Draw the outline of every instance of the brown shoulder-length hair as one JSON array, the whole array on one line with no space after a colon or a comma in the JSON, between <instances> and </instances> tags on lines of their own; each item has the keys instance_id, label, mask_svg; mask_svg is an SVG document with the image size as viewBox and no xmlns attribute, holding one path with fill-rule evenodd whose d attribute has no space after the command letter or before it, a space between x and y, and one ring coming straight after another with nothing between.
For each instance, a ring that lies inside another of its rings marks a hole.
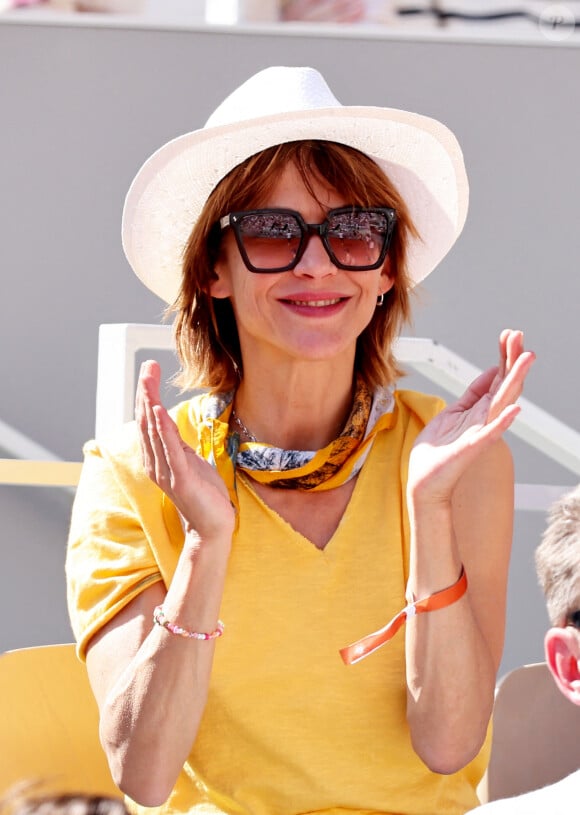
<instances>
[{"instance_id":1,"label":"brown shoulder-length hair","mask_svg":"<svg viewBox=\"0 0 580 815\"><path fill-rule=\"evenodd\" d=\"M406 267L406 247L409 236L418 236L405 203L390 180L372 159L353 148L332 142L313 140L289 142L266 149L234 168L211 193L189 238L184 254L182 284L175 302L167 311L175 315L174 331L181 368L174 381L183 389L202 388L215 392L234 390L243 374L243 364L234 312L229 299L213 298L210 293L211 282L216 279L214 268L219 252L221 236L218 220L229 212L255 208L265 203L281 172L289 162L294 162L307 189L313 194L312 179L319 179L334 189L350 204L362 206L389 206L397 211L397 223L387 258L394 284L387 294L382 307L377 307L370 322L358 338L355 365L356 371L371 389L394 382L402 374L393 355L392 346L403 325L410 320L410 282Z\"/></svg>"}]
</instances>

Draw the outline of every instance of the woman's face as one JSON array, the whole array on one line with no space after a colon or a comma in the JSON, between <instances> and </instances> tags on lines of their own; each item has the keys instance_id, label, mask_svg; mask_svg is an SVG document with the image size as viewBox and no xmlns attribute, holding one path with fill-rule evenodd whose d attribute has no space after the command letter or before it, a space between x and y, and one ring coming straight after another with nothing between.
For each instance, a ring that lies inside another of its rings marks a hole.
<instances>
[{"instance_id":1,"label":"woman's face","mask_svg":"<svg viewBox=\"0 0 580 815\"><path fill-rule=\"evenodd\" d=\"M224 231L220 257L215 268L217 276L211 287L212 297L230 299L235 314L245 368L247 359L281 362L283 357L308 360L342 359L352 367L357 338L372 319L378 295L391 289L393 282L388 273L388 261L381 269L366 271L349 271L339 269L333 265L318 236L312 235L301 259L293 270L276 273L252 273L246 268L238 250L232 228ZM315 179L312 184L316 198L307 190L295 166L288 164L265 202L260 202L259 207L287 208L298 211L307 223L321 223L329 210L350 204L335 190Z\"/></svg>"}]
</instances>

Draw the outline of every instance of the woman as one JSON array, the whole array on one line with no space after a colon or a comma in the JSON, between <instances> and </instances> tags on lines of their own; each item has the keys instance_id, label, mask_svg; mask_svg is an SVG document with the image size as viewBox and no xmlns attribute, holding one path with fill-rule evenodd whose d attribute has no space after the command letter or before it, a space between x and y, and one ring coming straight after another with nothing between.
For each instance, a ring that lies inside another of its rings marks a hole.
<instances>
[{"instance_id":1,"label":"woman","mask_svg":"<svg viewBox=\"0 0 580 815\"><path fill-rule=\"evenodd\" d=\"M450 131L431 119L390 109L342 107L313 69L270 68L251 78L222 103L204 127L161 148L140 170L126 200L123 229L125 252L137 275L173 307L183 387L203 386L210 391L167 412L159 399L160 369L153 361L142 366L135 421L104 444L89 443L72 519L67 566L72 622L101 712L101 737L116 781L134 803L170 812L223 813L462 813L477 802L474 790L487 758L486 734L503 642L507 571L512 530L513 476L510 455L500 438L518 413L515 403L533 359L517 331L502 332L499 366L484 373L457 403L444 410L439 399L393 388L399 372L391 345L410 314L410 290L438 264L461 232L467 208L467 186L460 149ZM367 636L392 616L392 627ZM394 632L408 618L405 633Z\"/></svg>"}]
</instances>

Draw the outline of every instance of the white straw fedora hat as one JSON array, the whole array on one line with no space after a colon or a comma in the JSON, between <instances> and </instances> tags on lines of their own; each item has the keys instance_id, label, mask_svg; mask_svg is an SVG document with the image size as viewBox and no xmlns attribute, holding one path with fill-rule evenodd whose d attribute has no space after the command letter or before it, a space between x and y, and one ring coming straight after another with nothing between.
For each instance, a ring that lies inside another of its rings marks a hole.
<instances>
[{"instance_id":1,"label":"white straw fedora hat","mask_svg":"<svg viewBox=\"0 0 580 815\"><path fill-rule=\"evenodd\" d=\"M266 148L291 141L317 139L346 144L368 155L384 170L405 201L421 238L411 240L408 247L409 273L414 285L427 276L448 252L463 229L468 207L468 185L461 150L451 130L432 118L400 110L378 107L341 105L319 72L309 67L270 67L251 77L222 102L202 128L173 139L154 153L139 170L128 192L123 212L122 231L123 246L130 265L144 284L167 303L173 302L180 288L183 249L211 191L235 166Z\"/></svg>"}]
</instances>

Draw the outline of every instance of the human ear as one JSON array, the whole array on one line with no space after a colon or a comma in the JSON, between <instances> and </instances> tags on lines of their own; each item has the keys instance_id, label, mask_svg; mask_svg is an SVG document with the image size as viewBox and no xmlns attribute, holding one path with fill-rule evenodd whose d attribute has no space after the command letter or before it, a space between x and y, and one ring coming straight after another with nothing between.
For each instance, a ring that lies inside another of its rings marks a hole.
<instances>
[{"instance_id":1,"label":"human ear","mask_svg":"<svg viewBox=\"0 0 580 815\"><path fill-rule=\"evenodd\" d=\"M224 257L220 257L214 266L214 278L210 284L210 293L213 298L223 299L229 297L232 293L231 289L229 267Z\"/></svg>"},{"instance_id":2,"label":"human ear","mask_svg":"<svg viewBox=\"0 0 580 815\"><path fill-rule=\"evenodd\" d=\"M380 277L378 295L385 294L394 286L394 277L391 273L391 264L388 256L382 268Z\"/></svg>"},{"instance_id":3,"label":"human ear","mask_svg":"<svg viewBox=\"0 0 580 815\"><path fill-rule=\"evenodd\" d=\"M580 631L570 626L563 628L555 627L548 630L544 640L544 649L547 664L558 687L565 697L575 704L580 706Z\"/></svg>"}]
</instances>

